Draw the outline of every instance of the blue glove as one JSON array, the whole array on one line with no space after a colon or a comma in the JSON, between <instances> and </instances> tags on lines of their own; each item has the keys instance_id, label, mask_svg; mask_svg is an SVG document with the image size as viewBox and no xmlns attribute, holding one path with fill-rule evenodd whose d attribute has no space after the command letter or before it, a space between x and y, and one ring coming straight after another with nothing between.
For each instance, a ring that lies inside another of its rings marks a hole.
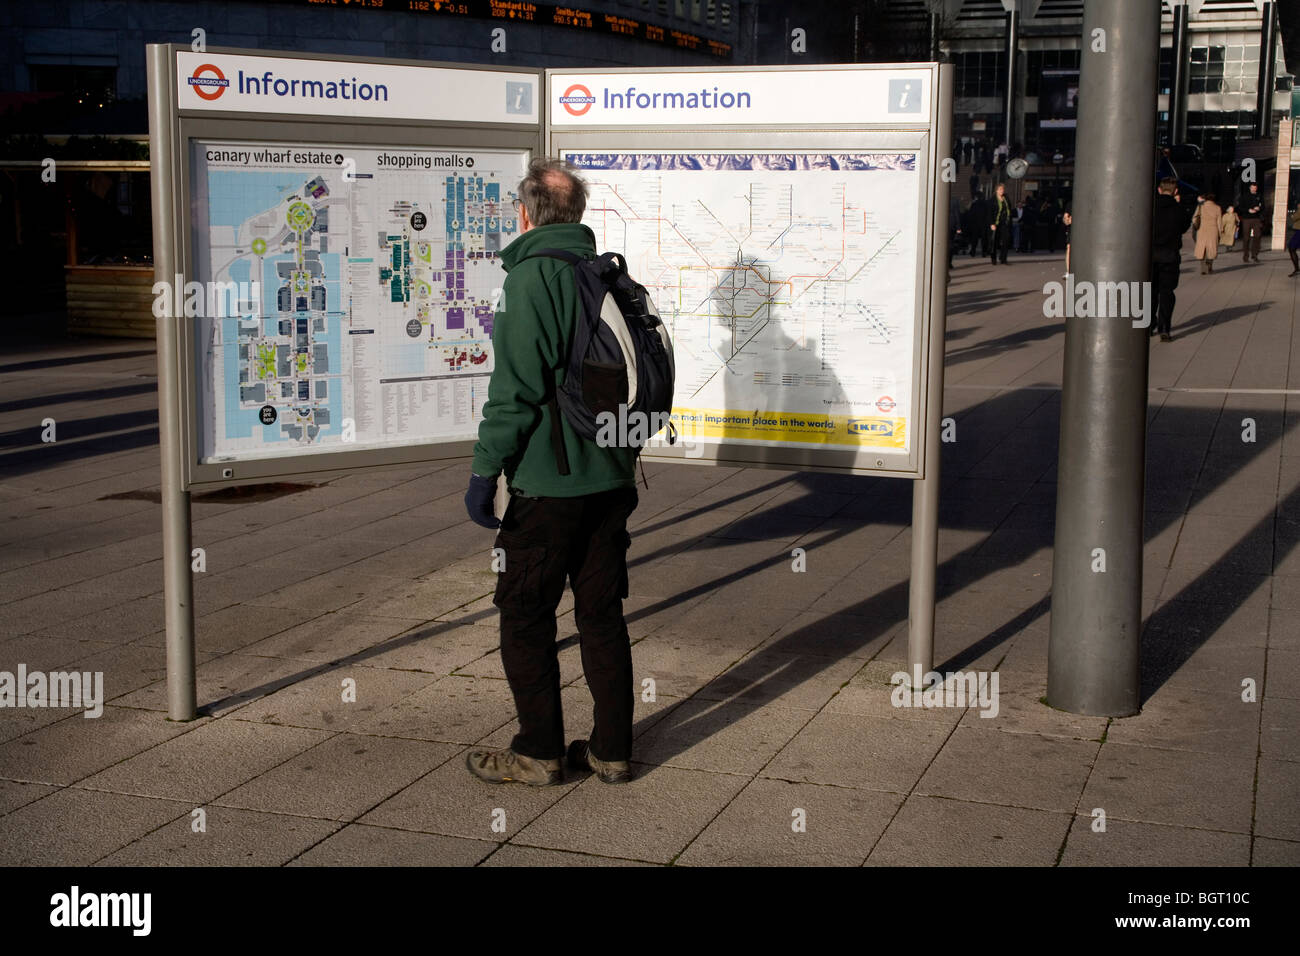
<instances>
[{"instance_id":1,"label":"blue glove","mask_svg":"<svg viewBox=\"0 0 1300 956\"><path fill-rule=\"evenodd\" d=\"M464 500L469 517L477 524L488 529L498 529L501 522L494 516L494 503L497 487L496 479L472 474Z\"/></svg>"}]
</instances>

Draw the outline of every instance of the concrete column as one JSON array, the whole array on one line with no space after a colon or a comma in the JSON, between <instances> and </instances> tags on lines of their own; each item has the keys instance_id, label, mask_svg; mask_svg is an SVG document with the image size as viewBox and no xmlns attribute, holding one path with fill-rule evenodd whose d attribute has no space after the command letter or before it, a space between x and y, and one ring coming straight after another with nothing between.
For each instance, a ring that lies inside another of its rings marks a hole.
<instances>
[{"instance_id":1,"label":"concrete column","mask_svg":"<svg viewBox=\"0 0 1300 956\"><path fill-rule=\"evenodd\" d=\"M1136 713L1140 705L1139 643L1142 621L1143 500L1148 348L1147 328L1133 328L1133 317L1068 317L1066 328L1048 674L1048 703L1057 708L1080 714L1122 716ZM1154 176L1154 152L1139 145L1155 141L1160 6L1128 0L1084 0L1072 253L1076 289L1081 282L1148 283Z\"/></svg>"}]
</instances>

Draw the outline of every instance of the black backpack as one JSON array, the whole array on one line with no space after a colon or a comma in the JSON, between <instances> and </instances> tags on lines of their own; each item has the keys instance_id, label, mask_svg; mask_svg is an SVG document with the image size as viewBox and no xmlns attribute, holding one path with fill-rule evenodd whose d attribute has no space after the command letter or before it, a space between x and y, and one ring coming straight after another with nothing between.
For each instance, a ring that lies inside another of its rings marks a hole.
<instances>
[{"instance_id":1,"label":"black backpack","mask_svg":"<svg viewBox=\"0 0 1300 956\"><path fill-rule=\"evenodd\" d=\"M560 421L560 412L579 436L605 446L639 448L666 427L670 445L676 441L676 429L670 422L676 368L669 334L645 288L629 277L623 256L609 252L591 260L565 250L547 248L524 258L548 257L562 260L572 265L582 308L569 349L564 382L550 395L552 442L560 475L570 474Z\"/></svg>"}]
</instances>

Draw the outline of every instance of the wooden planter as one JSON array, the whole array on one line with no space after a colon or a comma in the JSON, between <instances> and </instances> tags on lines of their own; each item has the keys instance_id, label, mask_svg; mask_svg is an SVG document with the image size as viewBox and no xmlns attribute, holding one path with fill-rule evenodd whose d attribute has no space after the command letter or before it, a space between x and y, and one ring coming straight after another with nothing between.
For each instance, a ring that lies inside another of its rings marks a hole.
<instances>
[{"instance_id":1,"label":"wooden planter","mask_svg":"<svg viewBox=\"0 0 1300 956\"><path fill-rule=\"evenodd\" d=\"M154 273L153 265L79 265L65 267L65 274L68 332L81 334L152 339L156 333L156 320L152 312Z\"/></svg>"}]
</instances>

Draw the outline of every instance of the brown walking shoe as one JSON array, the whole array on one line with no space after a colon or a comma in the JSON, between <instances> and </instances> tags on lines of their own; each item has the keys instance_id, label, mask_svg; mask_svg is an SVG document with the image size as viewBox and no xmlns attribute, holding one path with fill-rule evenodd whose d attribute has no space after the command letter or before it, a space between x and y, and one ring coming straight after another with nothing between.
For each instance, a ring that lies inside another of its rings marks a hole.
<instances>
[{"instance_id":1,"label":"brown walking shoe","mask_svg":"<svg viewBox=\"0 0 1300 956\"><path fill-rule=\"evenodd\" d=\"M591 770L603 783L610 784L628 783L634 778L628 761L602 761L591 754L587 740L579 739L572 742L568 750L567 761L570 768L576 770Z\"/></svg>"},{"instance_id":2,"label":"brown walking shoe","mask_svg":"<svg viewBox=\"0 0 1300 956\"><path fill-rule=\"evenodd\" d=\"M519 782L532 786L548 786L563 783L563 769L560 759L541 760L518 754L509 748L495 751L476 747L467 753L466 764L469 771L477 777L489 783Z\"/></svg>"}]
</instances>

